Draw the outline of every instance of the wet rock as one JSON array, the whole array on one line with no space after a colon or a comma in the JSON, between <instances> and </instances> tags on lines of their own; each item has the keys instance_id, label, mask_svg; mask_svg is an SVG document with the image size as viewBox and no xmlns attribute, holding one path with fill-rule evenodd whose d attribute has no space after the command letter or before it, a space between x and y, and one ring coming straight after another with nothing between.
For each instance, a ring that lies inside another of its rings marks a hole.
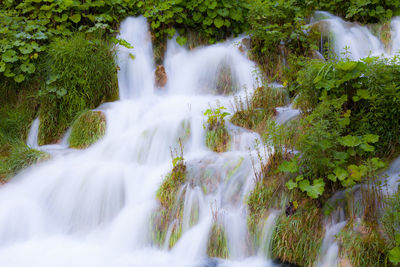
<instances>
[{"instance_id":1,"label":"wet rock","mask_svg":"<svg viewBox=\"0 0 400 267\"><path fill-rule=\"evenodd\" d=\"M163 65L158 65L155 72L155 76L156 86L160 88L165 87L166 84L168 80L167 76L166 71Z\"/></svg>"},{"instance_id":2,"label":"wet rock","mask_svg":"<svg viewBox=\"0 0 400 267\"><path fill-rule=\"evenodd\" d=\"M294 206L293 202L291 202L286 206L285 213L287 217L294 215L296 211L296 207Z\"/></svg>"},{"instance_id":3,"label":"wet rock","mask_svg":"<svg viewBox=\"0 0 400 267\"><path fill-rule=\"evenodd\" d=\"M220 95L231 95L236 92L238 91L238 82L235 74L230 67L232 63L230 59L228 58L223 59L218 66L217 72L216 83L216 93Z\"/></svg>"}]
</instances>

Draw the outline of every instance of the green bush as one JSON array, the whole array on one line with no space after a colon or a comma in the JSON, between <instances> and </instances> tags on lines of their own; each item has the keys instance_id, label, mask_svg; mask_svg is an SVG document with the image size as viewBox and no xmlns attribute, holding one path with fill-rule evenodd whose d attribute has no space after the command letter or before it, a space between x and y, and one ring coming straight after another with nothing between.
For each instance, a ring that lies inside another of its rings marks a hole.
<instances>
[{"instance_id":1,"label":"green bush","mask_svg":"<svg viewBox=\"0 0 400 267\"><path fill-rule=\"evenodd\" d=\"M215 223L214 223L212 227L210 236L207 247L207 255L212 258L228 258L229 256L229 251L227 245L227 239L223 225L217 222Z\"/></svg>"},{"instance_id":2,"label":"green bush","mask_svg":"<svg viewBox=\"0 0 400 267\"><path fill-rule=\"evenodd\" d=\"M206 144L209 148L215 152L225 152L228 148L230 140L230 136L225 126L225 117L230 114L222 111L226 109L224 107L219 107L215 109L209 109L204 112L204 115L207 116L207 125L203 125L206 129Z\"/></svg>"},{"instance_id":3,"label":"green bush","mask_svg":"<svg viewBox=\"0 0 400 267\"><path fill-rule=\"evenodd\" d=\"M93 144L103 137L105 133L106 129L106 120L104 114L100 111L87 111L79 115L72 125L71 128L71 133L69 139L69 143L70 147L77 148L85 148Z\"/></svg>"},{"instance_id":4,"label":"green bush","mask_svg":"<svg viewBox=\"0 0 400 267\"><path fill-rule=\"evenodd\" d=\"M59 140L64 132L71 124L76 115L80 112L86 109L93 109L104 102L118 99L117 70L114 59L114 51L111 44L102 39L95 37L89 37L82 34L76 34L70 38L58 39L50 44L48 51L48 60L47 64L50 68L47 81L40 92L41 103L40 116L39 141L41 145L55 142Z\"/></svg>"}]
</instances>

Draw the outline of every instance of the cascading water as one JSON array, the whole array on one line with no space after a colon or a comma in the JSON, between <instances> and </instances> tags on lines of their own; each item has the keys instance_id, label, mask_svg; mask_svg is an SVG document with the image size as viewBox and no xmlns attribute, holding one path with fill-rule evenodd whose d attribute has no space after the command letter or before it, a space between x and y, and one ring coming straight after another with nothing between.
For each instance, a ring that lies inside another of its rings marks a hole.
<instances>
[{"instance_id":1,"label":"cascading water","mask_svg":"<svg viewBox=\"0 0 400 267\"><path fill-rule=\"evenodd\" d=\"M98 108L106 115L107 129L104 138L86 150L65 150L50 160L29 168L0 189L0 266L7 266L172 266L207 266L207 243L216 215L224 227L229 251L229 260L213 262L219 266L268 266L273 264L259 256L254 256L249 245L247 233L245 199L252 187L254 178L249 150L253 150L259 136L229 124L227 126L232 136L231 148L225 153L213 153L205 146L204 111L211 106L221 105L229 108L234 93L244 94L243 87L250 91L257 82L253 74L256 65L248 60L237 48L234 41L189 51L180 47L173 41L169 41L165 64L169 82L163 91L155 90L151 42L146 21L142 18L129 18L121 24L121 37L134 45L133 49L121 48L118 54L120 95L121 101L105 104ZM165 176L171 169L170 147L177 147L179 138L183 143L185 161L188 167L188 177L181 194L184 201L183 232L181 237L173 248L168 250L168 245L159 248L154 245L150 227L152 215L157 211L158 203L155 196ZM231 83L220 92L218 72L228 73ZM33 136L27 143L39 149L45 149L36 145ZM33 125L31 135L35 134L37 127ZM197 215L196 220L191 217L195 210ZM57 145L48 146L49 151Z\"/></svg>"},{"instance_id":2,"label":"cascading water","mask_svg":"<svg viewBox=\"0 0 400 267\"><path fill-rule=\"evenodd\" d=\"M325 12L320 11L315 13L315 18L320 28L329 40L329 44L336 55L340 57L347 57L356 60L369 56L380 56L391 57L398 53L400 48L400 23L399 18L393 18L391 25L391 42L388 48L385 49L384 43L376 36L375 36L367 26L362 26L356 23L347 22L340 18Z\"/></svg>"}]
</instances>

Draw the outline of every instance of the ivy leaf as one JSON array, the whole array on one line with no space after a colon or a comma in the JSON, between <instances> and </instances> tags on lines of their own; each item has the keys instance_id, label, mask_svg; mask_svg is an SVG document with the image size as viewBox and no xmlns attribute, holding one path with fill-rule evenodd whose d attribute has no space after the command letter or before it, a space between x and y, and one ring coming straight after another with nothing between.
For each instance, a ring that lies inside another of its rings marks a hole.
<instances>
[{"instance_id":1,"label":"ivy leaf","mask_svg":"<svg viewBox=\"0 0 400 267\"><path fill-rule=\"evenodd\" d=\"M224 9L218 9L217 11L219 15L223 17L227 17L229 14L229 10L226 8L222 8Z\"/></svg>"},{"instance_id":2,"label":"ivy leaf","mask_svg":"<svg viewBox=\"0 0 400 267\"><path fill-rule=\"evenodd\" d=\"M13 50L7 50L4 54L3 52L2 59L5 63L6 62L12 63L18 61L18 57L16 52Z\"/></svg>"},{"instance_id":3,"label":"ivy leaf","mask_svg":"<svg viewBox=\"0 0 400 267\"><path fill-rule=\"evenodd\" d=\"M35 69L35 68L34 64L30 63L23 63L20 67L23 72L26 72L30 74L34 73Z\"/></svg>"},{"instance_id":4,"label":"ivy leaf","mask_svg":"<svg viewBox=\"0 0 400 267\"><path fill-rule=\"evenodd\" d=\"M25 76L22 74L18 74L20 75L16 75L14 78L15 82L20 83L25 80Z\"/></svg>"},{"instance_id":5,"label":"ivy leaf","mask_svg":"<svg viewBox=\"0 0 400 267\"><path fill-rule=\"evenodd\" d=\"M361 142L360 138L350 135L346 135L348 136L341 137L339 140L340 144L347 147L355 147L361 144Z\"/></svg>"},{"instance_id":6,"label":"ivy leaf","mask_svg":"<svg viewBox=\"0 0 400 267\"><path fill-rule=\"evenodd\" d=\"M224 19L220 18L222 17L218 17L214 19L214 23L217 28L221 28L224 24Z\"/></svg>"},{"instance_id":7,"label":"ivy leaf","mask_svg":"<svg viewBox=\"0 0 400 267\"><path fill-rule=\"evenodd\" d=\"M79 14L75 14L69 17L69 18L72 22L77 23L81 20L81 15Z\"/></svg>"}]
</instances>

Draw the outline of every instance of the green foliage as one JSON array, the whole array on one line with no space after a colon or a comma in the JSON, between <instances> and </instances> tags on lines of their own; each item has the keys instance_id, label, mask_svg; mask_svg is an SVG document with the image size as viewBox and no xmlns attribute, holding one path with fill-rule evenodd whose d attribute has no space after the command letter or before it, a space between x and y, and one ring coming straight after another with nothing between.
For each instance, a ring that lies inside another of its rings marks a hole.
<instances>
[{"instance_id":1,"label":"green foliage","mask_svg":"<svg viewBox=\"0 0 400 267\"><path fill-rule=\"evenodd\" d=\"M215 152L223 152L227 150L229 143L230 137L228 132L225 126L225 117L231 114L227 113L229 112L224 112L225 107L219 107L215 109L207 109L204 113L205 116L207 116L207 125L203 125L206 129L206 145Z\"/></svg>"},{"instance_id":2,"label":"green foliage","mask_svg":"<svg viewBox=\"0 0 400 267\"><path fill-rule=\"evenodd\" d=\"M114 59L114 50L111 49L111 44L100 38L94 37L87 37L82 34L76 34L69 38L58 39L50 44L48 51L48 58L47 65L49 66L48 77L39 94L41 101L40 117L39 140L40 145L55 142L60 139L62 135L72 122L78 113L87 109L93 109L104 102L118 99L117 70Z\"/></svg>"},{"instance_id":3,"label":"green foliage","mask_svg":"<svg viewBox=\"0 0 400 267\"><path fill-rule=\"evenodd\" d=\"M398 134L400 131L400 127L398 123L392 123L400 120L400 111L396 108L400 102L399 78L400 66L397 57L391 60L376 58L367 58L362 61L355 62L344 59L337 62L330 62L326 63L316 62L311 62L300 72L297 80L298 84L296 89L299 95L298 103L300 108L305 112L310 112L317 106L320 101L322 96L327 96L333 98L347 97L346 101L343 103L348 114L349 124L347 132L351 133L355 136L362 136L368 134L372 134L379 137L379 142L366 142L369 143L375 143L377 154L387 156L394 152L396 148L400 143L400 138ZM362 145L364 150L373 150L369 145Z\"/></svg>"},{"instance_id":4,"label":"green foliage","mask_svg":"<svg viewBox=\"0 0 400 267\"><path fill-rule=\"evenodd\" d=\"M91 1L85 1L83 2L75 0L67 1L50 1L46 0L24 1L7 1L0 2L0 75L10 78L19 83L27 79L30 79L37 68L38 59L46 54L47 46L55 37L63 37L72 36L74 32L78 31L88 33L100 31L112 33L120 21L126 16L137 14L138 6L141 2L136 0L132 1L111 0Z\"/></svg>"},{"instance_id":5,"label":"green foliage","mask_svg":"<svg viewBox=\"0 0 400 267\"><path fill-rule=\"evenodd\" d=\"M196 0L167 0L163 1L151 0L143 4L144 16L148 18L151 24L151 28L154 33L155 39L162 39L166 37L172 38L177 31L182 36L177 39L178 44L184 45L187 41L187 36L188 32L195 32L206 39L211 43L221 40L233 34L237 35L245 31L247 27L246 15L248 11L248 5L246 0L204 0L200 1Z\"/></svg>"},{"instance_id":6,"label":"green foliage","mask_svg":"<svg viewBox=\"0 0 400 267\"><path fill-rule=\"evenodd\" d=\"M318 4L318 9L332 12L337 15L341 16L349 20L356 21L363 23L374 23L391 19L395 14L399 12L400 1L396 0L331 0L319 0L317 6Z\"/></svg>"},{"instance_id":7,"label":"green foliage","mask_svg":"<svg viewBox=\"0 0 400 267\"><path fill-rule=\"evenodd\" d=\"M313 32L309 33L306 32L307 26L306 18L312 13L312 7L307 6L310 1L292 0L276 0L272 1L268 0L255 0L251 5L248 18L250 26L250 33L252 37L251 47L251 54L253 59L258 62L263 72L274 80L284 80L283 76L288 63L287 59L290 55L303 56L308 55L311 50L316 48L315 44L316 36Z\"/></svg>"},{"instance_id":8,"label":"green foliage","mask_svg":"<svg viewBox=\"0 0 400 267\"><path fill-rule=\"evenodd\" d=\"M105 117L101 111L88 111L81 113L73 123L71 127L71 133L69 139L69 143L70 147L77 148L86 148L96 142L104 136L106 128L106 121Z\"/></svg>"},{"instance_id":9,"label":"green foliage","mask_svg":"<svg viewBox=\"0 0 400 267\"><path fill-rule=\"evenodd\" d=\"M312 266L318 254L323 238L323 227L321 210L313 206L305 208L303 207L298 209L294 215L287 217L283 214L278 218L275 230L274 229L272 240L272 252L274 257L286 262L292 263L301 266Z\"/></svg>"}]
</instances>

